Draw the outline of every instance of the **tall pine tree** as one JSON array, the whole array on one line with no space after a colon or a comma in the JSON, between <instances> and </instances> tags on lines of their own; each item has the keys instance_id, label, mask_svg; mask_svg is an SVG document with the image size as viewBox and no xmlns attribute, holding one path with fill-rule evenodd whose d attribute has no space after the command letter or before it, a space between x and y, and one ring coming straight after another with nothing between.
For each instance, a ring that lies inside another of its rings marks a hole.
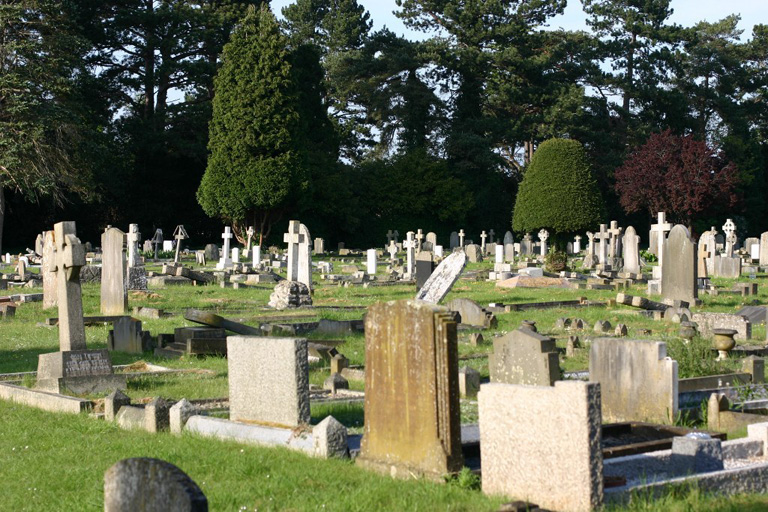
<instances>
[{"instance_id":1,"label":"tall pine tree","mask_svg":"<svg viewBox=\"0 0 768 512\"><path fill-rule=\"evenodd\" d=\"M215 93L208 148L210 153L206 170L197 193L198 201L209 216L221 218L232 223L236 231L242 232L247 225L254 225L262 239L268 235L271 227L287 210L302 189L306 188L306 160L303 153L303 139L298 110L299 96L289 61L288 42L280 30L277 20L267 6L258 10L251 8L224 48L221 67L214 81Z\"/></svg>"}]
</instances>

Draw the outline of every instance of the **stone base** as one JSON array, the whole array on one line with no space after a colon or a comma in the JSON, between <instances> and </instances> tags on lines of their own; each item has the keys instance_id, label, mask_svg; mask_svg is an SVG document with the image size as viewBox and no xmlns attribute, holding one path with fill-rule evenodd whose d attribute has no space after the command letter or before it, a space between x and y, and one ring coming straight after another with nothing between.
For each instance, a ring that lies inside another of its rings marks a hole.
<instances>
[{"instance_id":1,"label":"stone base","mask_svg":"<svg viewBox=\"0 0 768 512\"><path fill-rule=\"evenodd\" d=\"M137 290L144 291L148 290L147 283L147 273L145 267L141 266L136 267L129 267L127 274L127 290Z\"/></svg>"},{"instance_id":2,"label":"stone base","mask_svg":"<svg viewBox=\"0 0 768 512\"><path fill-rule=\"evenodd\" d=\"M427 472L421 469L370 459L359 455L355 460L356 465L369 470L395 478L407 480L410 479L419 479L423 478L438 483L446 483L445 475L456 474L460 469L452 471L449 470L444 473Z\"/></svg>"},{"instance_id":3,"label":"stone base","mask_svg":"<svg viewBox=\"0 0 768 512\"><path fill-rule=\"evenodd\" d=\"M38 379L35 388L39 390L62 394L69 392L80 395L113 391L117 389L124 390L127 388L125 375L120 375L111 374L105 375L85 377L47 378Z\"/></svg>"}]
</instances>

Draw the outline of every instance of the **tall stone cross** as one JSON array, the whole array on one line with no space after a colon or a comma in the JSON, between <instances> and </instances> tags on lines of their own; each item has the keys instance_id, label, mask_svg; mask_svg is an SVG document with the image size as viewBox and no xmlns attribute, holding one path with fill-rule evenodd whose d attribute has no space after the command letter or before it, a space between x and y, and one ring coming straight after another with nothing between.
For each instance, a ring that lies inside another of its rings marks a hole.
<instances>
[{"instance_id":1,"label":"tall stone cross","mask_svg":"<svg viewBox=\"0 0 768 512\"><path fill-rule=\"evenodd\" d=\"M141 263L138 244L141 239L141 233L139 232L137 224L129 224L129 231L126 236L128 252L128 267L136 267L141 265Z\"/></svg>"},{"instance_id":2,"label":"tall stone cross","mask_svg":"<svg viewBox=\"0 0 768 512\"><path fill-rule=\"evenodd\" d=\"M667 223L665 217L665 212L658 212L657 217L658 223L651 225L651 232L657 232L657 254L659 266L661 268L663 257L663 250L666 233L670 231L673 226L671 223Z\"/></svg>"},{"instance_id":3,"label":"tall stone cross","mask_svg":"<svg viewBox=\"0 0 768 512\"><path fill-rule=\"evenodd\" d=\"M175 230L173 235L176 241L176 250L175 252L174 263L178 263L180 254L181 244L182 240L188 239L189 237L183 225L178 225Z\"/></svg>"},{"instance_id":4,"label":"tall stone cross","mask_svg":"<svg viewBox=\"0 0 768 512\"><path fill-rule=\"evenodd\" d=\"M722 227L723 231L725 234L725 257L733 257L733 251L736 240L735 234L736 230L736 226L730 217Z\"/></svg>"},{"instance_id":5,"label":"tall stone cross","mask_svg":"<svg viewBox=\"0 0 768 512\"><path fill-rule=\"evenodd\" d=\"M484 253L486 245L486 240L488 236L484 230L483 230L480 236L481 240L481 249Z\"/></svg>"},{"instance_id":6,"label":"tall stone cross","mask_svg":"<svg viewBox=\"0 0 768 512\"><path fill-rule=\"evenodd\" d=\"M252 239L255 233L255 229L253 226L249 226L246 231L247 237L248 235L245 251L245 256L247 257L250 252L251 248Z\"/></svg>"},{"instance_id":7,"label":"tall stone cross","mask_svg":"<svg viewBox=\"0 0 768 512\"><path fill-rule=\"evenodd\" d=\"M621 253L621 237L623 230L623 228L618 227L618 221L610 221L610 228L607 232L611 235L609 243L609 257L612 259L618 257Z\"/></svg>"},{"instance_id":8,"label":"tall stone cross","mask_svg":"<svg viewBox=\"0 0 768 512\"><path fill-rule=\"evenodd\" d=\"M308 241L304 240L304 236L301 232L301 223L292 219L289 223L288 232L284 234L283 241L288 244L287 254L288 258L287 265L287 279L290 281L298 281L299 275L298 261L299 259L299 244L304 243L308 243Z\"/></svg>"},{"instance_id":9,"label":"tall stone cross","mask_svg":"<svg viewBox=\"0 0 768 512\"><path fill-rule=\"evenodd\" d=\"M406 251L407 256L406 263L406 272L411 279L415 273L415 269L414 254L417 244L414 238L414 232L409 231L405 242L403 242L403 247Z\"/></svg>"},{"instance_id":10,"label":"tall stone cross","mask_svg":"<svg viewBox=\"0 0 768 512\"><path fill-rule=\"evenodd\" d=\"M489 233L489 243L494 243L495 241L495 233L493 229L490 229L488 235Z\"/></svg>"},{"instance_id":11,"label":"tall stone cross","mask_svg":"<svg viewBox=\"0 0 768 512\"><path fill-rule=\"evenodd\" d=\"M163 243L164 239L163 238L163 233L162 229L158 228L155 233L151 241L154 247L154 259L157 260L158 256L158 250L159 246Z\"/></svg>"},{"instance_id":12,"label":"tall stone cross","mask_svg":"<svg viewBox=\"0 0 768 512\"><path fill-rule=\"evenodd\" d=\"M416 253L420 253L422 249L422 242L425 237L425 235L422 230L423 229L418 229L416 235L415 233L416 245Z\"/></svg>"},{"instance_id":13,"label":"tall stone cross","mask_svg":"<svg viewBox=\"0 0 768 512\"><path fill-rule=\"evenodd\" d=\"M538 237L540 241L540 256L546 256L547 250L547 242L549 235L548 231L544 229L541 229L538 234Z\"/></svg>"},{"instance_id":14,"label":"tall stone cross","mask_svg":"<svg viewBox=\"0 0 768 512\"><path fill-rule=\"evenodd\" d=\"M387 235L387 241L390 242L394 241L396 245L397 244L399 236L399 232L397 230L393 231L392 230L388 230Z\"/></svg>"},{"instance_id":15,"label":"tall stone cross","mask_svg":"<svg viewBox=\"0 0 768 512\"><path fill-rule=\"evenodd\" d=\"M607 224L600 224L600 232L593 236L599 241L598 258L600 264L606 264L607 256L607 246L606 241L612 236L607 230Z\"/></svg>"},{"instance_id":16,"label":"tall stone cross","mask_svg":"<svg viewBox=\"0 0 768 512\"><path fill-rule=\"evenodd\" d=\"M458 234L459 240L459 247L463 248L464 246L464 242L465 234L463 229L462 228Z\"/></svg>"},{"instance_id":17,"label":"tall stone cross","mask_svg":"<svg viewBox=\"0 0 768 512\"><path fill-rule=\"evenodd\" d=\"M580 235L576 235L574 239L573 249L573 253L575 254L579 254L581 250L581 242L582 238Z\"/></svg>"},{"instance_id":18,"label":"tall stone cross","mask_svg":"<svg viewBox=\"0 0 768 512\"><path fill-rule=\"evenodd\" d=\"M398 251L397 245L394 240L390 240L388 245L387 250L390 255L390 258L391 262L394 262L396 255Z\"/></svg>"},{"instance_id":19,"label":"tall stone cross","mask_svg":"<svg viewBox=\"0 0 768 512\"><path fill-rule=\"evenodd\" d=\"M87 348L86 343L83 314L81 288L79 276L81 267L86 265L85 248L76 236L76 224L72 221L58 223L54 225L55 250L53 271L56 275L59 316L59 335L60 351L83 350Z\"/></svg>"}]
</instances>

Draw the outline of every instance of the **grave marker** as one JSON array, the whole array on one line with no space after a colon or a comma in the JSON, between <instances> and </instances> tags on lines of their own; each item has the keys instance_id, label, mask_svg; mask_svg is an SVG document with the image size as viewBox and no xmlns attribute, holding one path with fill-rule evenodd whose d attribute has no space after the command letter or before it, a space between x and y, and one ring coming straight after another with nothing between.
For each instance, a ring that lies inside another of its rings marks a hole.
<instances>
[{"instance_id":1,"label":"grave marker","mask_svg":"<svg viewBox=\"0 0 768 512\"><path fill-rule=\"evenodd\" d=\"M626 230L626 232L623 237L623 257L624 265L623 269L624 273L641 274L639 250L639 237L636 233L634 227L630 226Z\"/></svg>"},{"instance_id":2,"label":"grave marker","mask_svg":"<svg viewBox=\"0 0 768 512\"><path fill-rule=\"evenodd\" d=\"M682 300L694 305L698 296L696 249L696 245L691 238L686 227L682 225L676 225L672 229L662 251L663 259L661 290L663 298L674 300Z\"/></svg>"},{"instance_id":3,"label":"grave marker","mask_svg":"<svg viewBox=\"0 0 768 512\"><path fill-rule=\"evenodd\" d=\"M547 253L547 242L549 235L548 231L544 229L541 229L538 234L538 237L540 241L540 256L545 257Z\"/></svg>"},{"instance_id":4,"label":"grave marker","mask_svg":"<svg viewBox=\"0 0 768 512\"><path fill-rule=\"evenodd\" d=\"M54 231L45 231L43 234L43 242L41 272L43 281L43 309L48 309L57 306L57 284L55 268L55 248Z\"/></svg>"},{"instance_id":5,"label":"grave marker","mask_svg":"<svg viewBox=\"0 0 768 512\"><path fill-rule=\"evenodd\" d=\"M126 237L125 233L117 228L111 227L105 230L101 237L102 257L101 292L100 310L102 315L124 315L128 307L127 297L127 285L126 281L127 275L125 255L123 249Z\"/></svg>"},{"instance_id":6,"label":"grave marker","mask_svg":"<svg viewBox=\"0 0 768 512\"><path fill-rule=\"evenodd\" d=\"M445 297L461 274L467 262L467 255L462 251L458 251L451 254L441 262L417 294L415 299L420 300L433 304L437 304Z\"/></svg>"},{"instance_id":7,"label":"grave marker","mask_svg":"<svg viewBox=\"0 0 768 512\"><path fill-rule=\"evenodd\" d=\"M225 270L233 267L233 263L231 258L231 254L230 245L233 234L230 226L226 226L224 232L221 236L223 240L223 246L221 252L221 257L218 262L216 266L217 270Z\"/></svg>"},{"instance_id":8,"label":"grave marker","mask_svg":"<svg viewBox=\"0 0 768 512\"><path fill-rule=\"evenodd\" d=\"M181 249L181 245L182 241L188 239L189 237L183 225L177 225L173 235L176 242L175 254L174 261L175 265L179 263L179 258Z\"/></svg>"}]
</instances>

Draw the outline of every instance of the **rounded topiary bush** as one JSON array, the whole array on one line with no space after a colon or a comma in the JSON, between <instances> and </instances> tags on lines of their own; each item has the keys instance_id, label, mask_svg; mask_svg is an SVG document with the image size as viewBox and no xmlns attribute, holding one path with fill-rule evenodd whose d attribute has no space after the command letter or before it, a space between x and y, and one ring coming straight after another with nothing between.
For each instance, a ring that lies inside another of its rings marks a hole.
<instances>
[{"instance_id":1,"label":"rounded topiary bush","mask_svg":"<svg viewBox=\"0 0 768 512\"><path fill-rule=\"evenodd\" d=\"M572 233L596 227L600 222L604 214L604 206L597 182L592 173L583 148L578 141L567 139L550 139L540 144L535 152L519 187L513 214L512 227L517 233L532 232L545 228L556 234Z\"/></svg>"}]
</instances>

